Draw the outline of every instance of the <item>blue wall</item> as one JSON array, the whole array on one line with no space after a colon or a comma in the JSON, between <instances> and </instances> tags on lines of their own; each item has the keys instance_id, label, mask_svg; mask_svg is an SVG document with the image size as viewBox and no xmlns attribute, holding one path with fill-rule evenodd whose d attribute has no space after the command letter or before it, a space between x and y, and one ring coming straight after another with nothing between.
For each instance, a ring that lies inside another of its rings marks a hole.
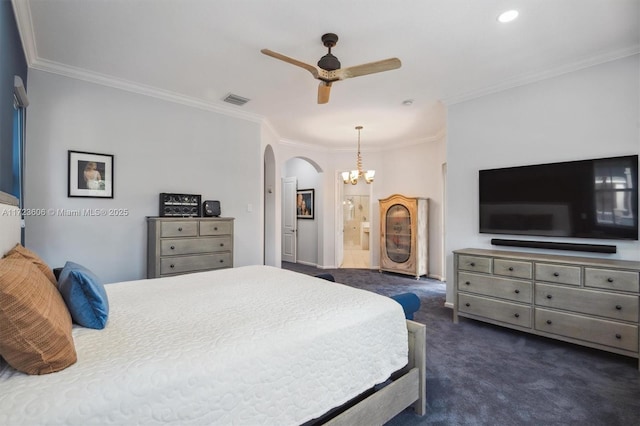
<instances>
[{"instance_id":1,"label":"blue wall","mask_svg":"<svg viewBox=\"0 0 640 426\"><path fill-rule=\"evenodd\" d=\"M14 75L20 75L26 87L27 81L27 65L17 27L11 1L0 0L0 191L11 192L12 188L13 130L13 107Z\"/></svg>"}]
</instances>

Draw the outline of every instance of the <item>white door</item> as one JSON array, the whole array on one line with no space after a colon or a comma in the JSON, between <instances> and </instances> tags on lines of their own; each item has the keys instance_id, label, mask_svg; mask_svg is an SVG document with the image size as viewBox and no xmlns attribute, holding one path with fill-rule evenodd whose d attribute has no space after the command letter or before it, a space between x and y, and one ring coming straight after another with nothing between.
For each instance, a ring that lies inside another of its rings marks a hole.
<instances>
[{"instance_id":1,"label":"white door","mask_svg":"<svg viewBox=\"0 0 640 426\"><path fill-rule=\"evenodd\" d=\"M297 186L297 181L296 177L288 177L283 179L283 197L282 215L283 219L282 232L282 261L295 263L297 251L297 237L296 239L297 225L296 198Z\"/></svg>"}]
</instances>

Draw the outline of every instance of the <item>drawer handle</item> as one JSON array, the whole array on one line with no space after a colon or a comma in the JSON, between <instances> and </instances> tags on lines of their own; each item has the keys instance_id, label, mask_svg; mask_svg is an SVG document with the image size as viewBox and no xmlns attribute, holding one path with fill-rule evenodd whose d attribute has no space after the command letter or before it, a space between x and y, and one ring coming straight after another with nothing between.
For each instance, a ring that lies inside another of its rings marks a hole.
<instances>
[{"instance_id":1,"label":"drawer handle","mask_svg":"<svg viewBox=\"0 0 640 426\"><path fill-rule=\"evenodd\" d=\"M622 310L622 306L621 305L617 305L615 306L616 310Z\"/></svg>"},{"instance_id":2,"label":"drawer handle","mask_svg":"<svg viewBox=\"0 0 640 426\"><path fill-rule=\"evenodd\" d=\"M465 306L468 307L470 306L470 303L466 302L468 303L465 303Z\"/></svg>"},{"instance_id":3,"label":"drawer handle","mask_svg":"<svg viewBox=\"0 0 640 426\"><path fill-rule=\"evenodd\" d=\"M548 299L552 299L552 295L550 294L549 294L545 297Z\"/></svg>"},{"instance_id":4,"label":"drawer handle","mask_svg":"<svg viewBox=\"0 0 640 426\"><path fill-rule=\"evenodd\" d=\"M615 334L616 339L621 339L622 336L618 333Z\"/></svg>"},{"instance_id":5,"label":"drawer handle","mask_svg":"<svg viewBox=\"0 0 640 426\"><path fill-rule=\"evenodd\" d=\"M612 283L614 282L614 279L612 278L607 278L607 282Z\"/></svg>"},{"instance_id":6,"label":"drawer handle","mask_svg":"<svg viewBox=\"0 0 640 426\"><path fill-rule=\"evenodd\" d=\"M558 272L554 272L553 275L555 277L559 277L559 273Z\"/></svg>"},{"instance_id":7,"label":"drawer handle","mask_svg":"<svg viewBox=\"0 0 640 426\"><path fill-rule=\"evenodd\" d=\"M171 250L175 250L175 246L173 245L171 246L170 247Z\"/></svg>"},{"instance_id":8,"label":"drawer handle","mask_svg":"<svg viewBox=\"0 0 640 426\"><path fill-rule=\"evenodd\" d=\"M224 247L224 243L220 243L220 247Z\"/></svg>"},{"instance_id":9,"label":"drawer handle","mask_svg":"<svg viewBox=\"0 0 640 426\"><path fill-rule=\"evenodd\" d=\"M224 260L222 259L221 258L219 262L221 263L224 263Z\"/></svg>"},{"instance_id":10,"label":"drawer handle","mask_svg":"<svg viewBox=\"0 0 640 426\"><path fill-rule=\"evenodd\" d=\"M509 271L513 271L515 269L513 267L509 267L508 269Z\"/></svg>"},{"instance_id":11,"label":"drawer handle","mask_svg":"<svg viewBox=\"0 0 640 426\"><path fill-rule=\"evenodd\" d=\"M178 230L180 232L182 232L183 228L181 227L179 227Z\"/></svg>"},{"instance_id":12,"label":"drawer handle","mask_svg":"<svg viewBox=\"0 0 640 426\"><path fill-rule=\"evenodd\" d=\"M475 262L471 262L470 265L471 267L475 267Z\"/></svg>"},{"instance_id":13,"label":"drawer handle","mask_svg":"<svg viewBox=\"0 0 640 426\"><path fill-rule=\"evenodd\" d=\"M517 319L518 317L519 319L520 315L519 313L515 313L514 315Z\"/></svg>"},{"instance_id":14,"label":"drawer handle","mask_svg":"<svg viewBox=\"0 0 640 426\"><path fill-rule=\"evenodd\" d=\"M466 281L465 283L466 285L470 285L470 281Z\"/></svg>"},{"instance_id":15,"label":"drawer handle","mask_svg":"<svg viewBox=\"0 0 640 426\"><path fill-rule=\"evenodd\" d=\"M175 265L174 264L170 264L170 268L173 268L171 269L175 268Z\"/></svg>"},{"instance_id":16,"label":"drawer handle","mask_svg":"<svg viewBox=\"0 0 640 426\"><path fill-rule=\"evenodd\" d=\"M519 294L520 292L519 288L518 290L517 288L515 291L516 294Z\"/></svg>"},{"instance_id":17,"label":"drawer handle","mask_svg":"<svg viewBox=\"0 0 640 426\"><path fill-rule=\"evenodd\" d=\"M214 230L217 231L218 229L218 227L214 227Z\"/></svg>"},{"instance_id":18,"label":"drawer handle","mask_svg":"<svg viewBox=\"0 0 640 426\"><path fill-rule=\"evenodd\" d=\"M547 320L546 323L550 325L552 324L552 321L551 320Z\"/></svg>"}]
</instances>

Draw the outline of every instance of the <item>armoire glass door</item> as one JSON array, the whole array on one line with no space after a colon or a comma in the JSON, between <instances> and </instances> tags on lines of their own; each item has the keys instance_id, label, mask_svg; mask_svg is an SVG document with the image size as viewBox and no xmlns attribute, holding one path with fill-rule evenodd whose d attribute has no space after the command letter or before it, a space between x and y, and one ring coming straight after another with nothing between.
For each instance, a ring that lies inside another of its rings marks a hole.
<instances>
[{"instance_id":1,"label":"armoire glass door","mask_svg":"<svg viewBox=\"0 0 640 426\"><path fill-rule=\"evenodd\" d=\"M386 216L386 250L388 258L397 263L403 263L408 261L411 255L411 219L409 211L405 206L399 204L395 204L388 209Z\"/></svg>"}]
</instances>

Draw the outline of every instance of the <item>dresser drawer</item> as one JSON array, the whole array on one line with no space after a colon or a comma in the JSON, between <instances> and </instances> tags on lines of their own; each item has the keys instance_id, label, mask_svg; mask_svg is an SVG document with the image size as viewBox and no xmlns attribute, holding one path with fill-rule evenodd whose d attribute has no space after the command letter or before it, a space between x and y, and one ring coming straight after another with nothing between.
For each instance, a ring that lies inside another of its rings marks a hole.
<instances>
[{"instance_id":1,"label":"dresser drawer","mask_svg":"<svg viewBox=\"0 0 640 426\"><path fill-rule=\"evenodd\" d=\"M611 293L552 285L536 283L535 292L535 304L541 306L606 317L611 319L638 322L639 298L635 296Z\"/></svg>"},{"instance_id":2,"label":"dresser drawer","mask_svg":"<svg viewBox=\"0 0 640 426\"><path fill-rule=\"evenodd\" d=\"M523 278L532 279L532 266L531 262L515 261L511 260L499 259L495 259L493 263L493 273L499 275L512 277L519 278Z\"/></svg>"},{"instance_id":3,"label":"dresser drawer","mask_svg":"<svg viewBox=\"0 0 640 426\"><path fill-rule=\"evenodd\" d=\"M197 236L198 228L198 221L168 221L161 223L161 228L160 237L169 237L192 236Z\"/></svg>"},{"instance_id":4,"label":"dresser drawer","mask_svg":"<svg viewBox=\"0 0 640 426\"><path fill-rule=\"evenodd\" d=\"M200 224L200 236L208 236L221 235L232 234L233 228L233 223L229 221L201 221Z\"/></svg>"},{"instance_id":5,"label":"dresser drawer","mask_svg":"<svg viewBox=\"0 0 640 426\"><path fill-rule=\"evenodd\" d=\"M506 302L468 294L458 293L458 312L465 313L484 317L505 323L531 328L531 307L529 306Z\"/></svg>"},{"instance_id":6,"label":"dresser drawer","mask_svg":"<svg viewBox=\"0 0 640 426\"><path fill-rule=\"evenodd\" d=\"M579 286L581 281L581 271L580 267L574 266L558 265L554 264L536 263L535 266L535 279L538 281L544 281Z\"/></svg>"},{"instance_id":7,"label":"dresser drawer","mask_svg":"<svg viewBox=\"0 0 640 426\"><path fill-rule=\"evenodd\" d=\"M586 317L578 315L547 310L540 308L536 308L535 313L535 326L536 330L581 340L591 342L638 353L638 326L611 321Z\"/></svg>"},{"instance_id":8,"label":"dresser drawer","mask_svg":"<svg viewBox=\"0 0 640 426\"><path fill-rule=\"evenodd\" d=\"M616 290L634 292L639 292L640 288L640 274L637 272L603 269L593 268L585 268L585 286L592 287Z\"/></svg>"},{"instance_id":9,"label":"dresser drawer","mask_svg":"<svg viewBox=\"0 0 640 426\"><path fill-rule=\"evenodd\" d=\"M232 267L232 258L231 253L225 251L225 253L201 255L185 256L168 257L160 259L160 271L161 275L165 275L181 273L202 271L221 268Z\"/></svg>"},{"instance_id":10,"label":"dresser drawer","mask_svg":"<svg viewBox=\"0 0 640 426\"><path fill-rule=\"evenodd\" d=\"M458 270L472 271L486 273L491 273L491 258L462 255L458 257Z\"/></svg>"},{"instance_id":11,"label":"dresser drawer","mask_svg":"<svg viewBox=\"0 0 640 426\"><path fill-rule=\"evenodd\" d=\"M199 253L218 252L232 250L232 241L231 236L224 236L222 237L211 237L195 239L165 239L161 241L161 256L174 255L194 254Z\"/></svg>"},{"instance_id":12,"label":"dresser drawer","mask_svg":"<svg viewBox=\"0 0 640 426\"><path fill-rule=\"evenodd\" d=\"M458 272L458 291L467 292L501 298L526 303L532 303L532 283L527 281L522 281L463 272Z\"/></svg>"}]
</instances>

